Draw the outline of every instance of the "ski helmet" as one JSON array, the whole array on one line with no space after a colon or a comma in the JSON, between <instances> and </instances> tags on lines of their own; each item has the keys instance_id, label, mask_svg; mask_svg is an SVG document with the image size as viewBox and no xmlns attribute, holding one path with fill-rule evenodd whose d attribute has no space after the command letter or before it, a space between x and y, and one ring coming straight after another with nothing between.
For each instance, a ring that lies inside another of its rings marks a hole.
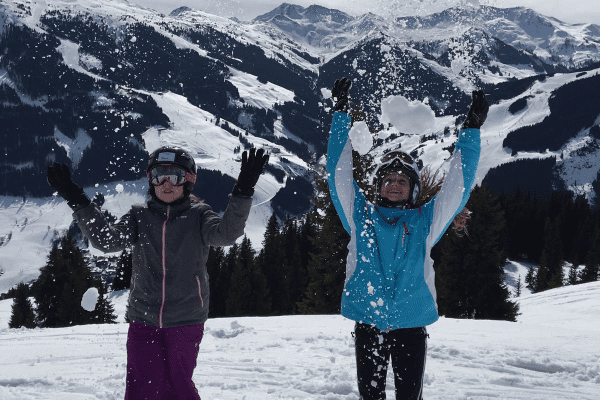
<instances>
[{"instance_id":1,"label":"ski helmet","mask_svg":"<svg viewBox=\"0 0 600 400\"><path fill-rule=\"evenodd\" d=\"M395 172L401 173L409 178L410 182L410 190L407 202L410 206L415 206L421 187L421 182L419 168L413 157L406 153L398 150L384 154L380 163L374 171L373 183L375 187L376 199L376 203L382 203L382 198L380 194L383 180L388 174Z\"/></svg>"},{"instance_id":2,"label":"ski helmet","mask_svg":"<svg viewBox=\"0 0 600 400\"><path fill-rule=\"evenodd\" d=\"M158 165L175 165L194 175L193 181L187 181L184 185L184 197L188 197L192 192L194 188L197 171L196 165L194 160L189 153L182 149L168 146L164 146L156 150L150 155L146 172L149 178L151 169ZM155 198L154 186L150 184L150 194Z\"/></svg>"},{"instance_id":3,"label":"ski helmet","mask_svg":"<svg viewBox=\"0 0 600 400\"><path fill-rule=\"evenodd\" d=\"M149 173L152 168L157 165L165 164L178 166L184 169L190 173L196 175L197 171L194 159L191 155L184 150L179 148L165 146L156 150L150 155L146 173Z\"/></svg>"}]
</instances>

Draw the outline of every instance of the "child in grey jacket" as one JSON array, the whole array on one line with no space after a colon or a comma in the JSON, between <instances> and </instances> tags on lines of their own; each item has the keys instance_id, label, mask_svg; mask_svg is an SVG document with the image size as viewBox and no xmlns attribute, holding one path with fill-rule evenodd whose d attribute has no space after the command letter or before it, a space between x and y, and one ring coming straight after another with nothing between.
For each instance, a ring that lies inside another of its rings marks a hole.
<instances>
[{"instance_id":1,"label":"child in grey jacket","mask_svg":"<svg viewBox=\"0 0 600 400\"><path fill-rule=\"evenodd\" d=\"M206 263L210 246L232 245L243 233L250 210L254 188L269 159L262 149L243 152L241 171L225 212L222 217L208 205L191 195L197 172L194 160L185 150L164 146L151 154L147 169L150 186L148 199L145 205L136 205L116 223L112 224L106 220L100 208L88 199L81 188L73 180L66 164L58 164L48 167L47 181L71 207L80 228L93 246L105 252L115 252L131 247L133 256L132 278L127 316L130 323L127 345L128 362L125 399L200 399L192 378L209 308L209 285Z\"/></svg>"}]
</instances>

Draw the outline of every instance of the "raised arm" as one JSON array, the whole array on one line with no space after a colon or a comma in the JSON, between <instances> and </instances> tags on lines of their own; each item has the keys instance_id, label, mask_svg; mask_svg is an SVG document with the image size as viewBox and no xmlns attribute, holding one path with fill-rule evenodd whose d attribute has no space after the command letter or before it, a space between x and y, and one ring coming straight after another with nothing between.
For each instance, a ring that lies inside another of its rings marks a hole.
<instances>
[{"instance_id":1,"label":"raised arm","mask_svg":"<svg viewBox=\"0 0 600 400\"><path fill-rule=\"evenodd\" d=\"M450 160L450 168L444 179L442 187L434 200L433 219L430 236L434 244L438 241L456 215L464 208L470 196L471 191L474 185L481 151L480 128L485 121L489 107L483 91L474 91L471 105L465 121L462 127L453 155Z\"/></svg>"},{"instance_id":2,"label":"raised arm","mask_svg":"<svg viewBox=\"0 0 600 400\"><path fill-rule=\"evenodd\" d=\"M107 220L105 215L97 205L91 202L79 185L73 181L68 165L56 163L48 167L47 174L47 179L50 186L57 191L60 196L64 198L73 211L73 215L77 221L82 231L94 247L105 252L113 252L120 251L132 244L136 236L136 225L135 220L130 213L124 215L117 224L110 224Z\"/></svg>"},{"instance_id":3,"label":"raised arm","mask_svg":"<svg viewBox=\"0 0 600 400\"><path fill-rule=\"evenodd\" d=\"M332 94L337 100L328 142L327 161L328 182L331 198L344 227L349 232L351 232L354 201L356 194L356 186L353 176L352 146L348 134L351 127L351 117L347 114L348 108L348 92L351 86L351 82L348 79L344 78L335 82Z\"/></svg>"},{"instance_id":4,"label":"raised arm","mask_svg":"<svg viewBox=\"0 0 600 400\"><path fill-rule=\"evenodd\" d=\"M236 184L234 188L227 208L222 217L210 209L202 213L202 235L207 244L217 246L225 246L234 244L237 238L243 235L246 222L248 218L252 202L252 196L254 192L254 188L260 176L268 163L269 155L262 149L251 148L250 151L244 151L242 155L242 161L240 173Z\"/></svg>"}]
</instances>

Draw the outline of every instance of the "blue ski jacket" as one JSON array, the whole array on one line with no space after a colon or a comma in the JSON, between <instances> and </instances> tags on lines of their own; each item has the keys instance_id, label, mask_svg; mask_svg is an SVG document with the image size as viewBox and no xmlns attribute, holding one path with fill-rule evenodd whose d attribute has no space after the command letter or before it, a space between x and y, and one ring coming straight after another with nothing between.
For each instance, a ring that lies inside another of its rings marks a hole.
<instances>
[{"instance_id":1,"label":"blue ski jacket","mask_svg":"<svg viewBox=\"0 0 600 400\"><path fill-rule=\"evenodd\" d=\"M476 129L461 129L441 190L432 200L420 207L412 209L385 208L368 202L353 178L352 149L348 134L351 127L351 117L345 113L335 112L333 119L328 145L327 166L330 194L344 227L351 235L346 267L346 281L342 295L341 308L342 315L352 320L373 325L382 330L390 330L425 326L434 323L438 318L434 270L430 252L454 218L465 207L474 183L480 155L480 131Z\"/></svg>"}]
</instances>

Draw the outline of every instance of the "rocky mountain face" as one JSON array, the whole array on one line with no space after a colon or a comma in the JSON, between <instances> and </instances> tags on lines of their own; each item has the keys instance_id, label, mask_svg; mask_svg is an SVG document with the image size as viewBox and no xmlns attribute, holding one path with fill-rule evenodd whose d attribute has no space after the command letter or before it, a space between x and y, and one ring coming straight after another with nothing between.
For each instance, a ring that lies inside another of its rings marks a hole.
<instances>
[{"instance_id":1,"label":"rocky mountain face","mask_svg":"<svg viewBox=\"0 0 600 400\"><path fill-rule=\"evenodd\" d=\"M109 0L84 0L79 2L14 0L0 4L0 195L42 197L52 194L45 181L45 166L56 161L70 164L76 180L87 187L114 181L142 179L151 136L174 141L173 145L192 142L167 137L180 128L181 110L170 110L160 101L167 93L198 112L219 136L193 147L194 157L236 161L241 150L255 144L272 149L273 161L267 172L277 184L271 187L272 207L282 216L307 211L312 180L309 165L325 153L332 106L327 90L342 75L353 79L352 100L361 104L374 132L386 128L378 122L381 99L395 94L427 103L444 123L434 132L425 132L417 142L399 132L393 140L422 156L442 160L452 152L453 134L468 108L471 89L483 87L493 104L488 131L484 131L484 150L496 155L482 165L480 174L496 191L535 184L539 193L568 189L594 200L597 188L600 153L600 77L600 27L593 25L570 25L523 8L450 9L427 17L386 18L371 14L355 17L319 6L302 7L286 3L249 23L229 20L181 7L168 16ZM223 203L235 177L227 163L221 162L199 170L199 181L215 188L215 199ZM539 175L512 174L525 164ZM227 184L217 185L225 175Z\"/></svg>"}]
</instances>

